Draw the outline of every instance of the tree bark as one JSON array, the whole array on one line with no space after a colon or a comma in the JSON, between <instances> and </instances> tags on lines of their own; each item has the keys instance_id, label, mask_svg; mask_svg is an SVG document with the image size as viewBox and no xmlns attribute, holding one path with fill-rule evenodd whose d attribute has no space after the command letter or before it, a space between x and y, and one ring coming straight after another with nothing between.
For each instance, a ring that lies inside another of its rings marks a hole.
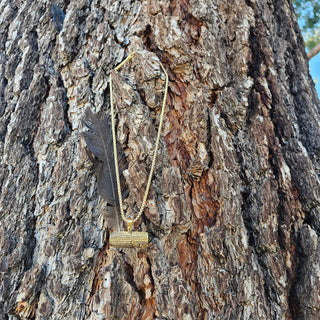
<instances>
[{"instance_id":1,"label":"tree bark","mask_svg":"<svg viewBox=\"0 0 320 320\"><path fill-rule=\"evenodd\" d=\"M291 3L285 0L271 1L263 0L211 1L207 0L139 1L73 0L57 3L66 14L61 32L58 22L53 23L50 3L46 1L0 0L0 102L0 220L0 319L309 319L320 319L320 156L319 102L308 68L307 56ZM113 249L109 247L108 204L98 196L96 179L87 148L81 135L84 110L109 112L108 74L132 51L136 51L136 57L115 75L114 86L117 111L117 137L126 154L128 165L125 176L130 194L125 203L128 215L134 215L140 207L150 167L156 136L164 85L159 60L169 73L169 91L161 142L147 207L134 229L149 232L150 242L148 249Z\"/></svg>"},{"instance_id":2,"label":"tree bark","mask_svg":"<svg viewBox=\"0 0 320 320\"><path fill-rule=\"evenodd\" d=\"M315 56L320 52L320 43L318 43L314 48L310 50L307 54L309 60L313 58Z\"/></svg>"}]
</instances>

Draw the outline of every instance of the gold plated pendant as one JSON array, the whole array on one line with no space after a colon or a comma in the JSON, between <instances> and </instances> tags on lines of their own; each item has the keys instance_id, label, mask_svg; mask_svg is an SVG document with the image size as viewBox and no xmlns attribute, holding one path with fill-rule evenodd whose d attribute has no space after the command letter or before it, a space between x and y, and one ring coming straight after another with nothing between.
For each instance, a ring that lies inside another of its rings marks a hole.
<instances>
[{"instance_id":1,"label":"gold plated pendant","mask_svg":"<svg viewBox=\"0 0 320 320\"><path fill-rule=\"evenodd\" d=\"M110 246L117 248L146 248L148 245L149 241L147 232L129 231L121 231L117 232L111 232L109 242Z\"/></svg>"}]
</instances>

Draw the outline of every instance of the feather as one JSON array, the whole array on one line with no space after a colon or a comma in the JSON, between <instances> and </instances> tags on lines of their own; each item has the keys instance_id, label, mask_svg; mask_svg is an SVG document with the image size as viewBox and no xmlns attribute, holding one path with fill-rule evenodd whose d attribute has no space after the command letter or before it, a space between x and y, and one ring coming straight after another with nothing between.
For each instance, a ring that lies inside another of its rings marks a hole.
<instances>
[{"instance_id":1,"label":"feather","mask_svg":"<svg viewBox=\"0 0 320 320\"><path fill-rule=\"evenodd\" d=\"M115 170L111 121L105 113L95 114L89 109L86 109L83 122L88 130L82 133L89 149L99 160L99 162L94 161L97 178L97 186L100 196L110 204L113 208L113 210L108 210L115 213L109 214L109 220L114 219L114 215L119 216L119 203L117 192L117 186ZM128 195L128 191L125 185L122 173L126 165L124 154L122 149L117 144L117 149L119 165L119 172L123 199ZM117 220L120 221L120 217L117 217Z\"/></svg>"}]
</instances>

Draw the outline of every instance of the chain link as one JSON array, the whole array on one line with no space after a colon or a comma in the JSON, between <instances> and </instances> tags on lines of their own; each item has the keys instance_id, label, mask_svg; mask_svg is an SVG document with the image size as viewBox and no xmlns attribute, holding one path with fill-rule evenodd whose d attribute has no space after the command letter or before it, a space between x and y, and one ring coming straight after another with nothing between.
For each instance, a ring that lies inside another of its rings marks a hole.
<instances>
[{"instance_id":1,"label":"chain link","mask_svg":"<svg viewBox=\"0 0 320 320\"><path fill-rule=\"evenodd\" d=\"M160 117L158 132L150 171L145 192L140 210L137 216L133 219L127 219L124 213L120 182L120 177L119 172L116 141L115 120L113 100L112 77L111 72L109 77L110 91L111 117L112 123L112 131L113 143L114 157L117 185L119 201L120 211L122 219L126 222L129 231L131 231L134 224L141 216L145 208L154 170L155 168L156 158L159 146L162 124L163 124L164 114L167 96L168 86L168 76L166 71L160 61L159 62L160 66L163 71L165 75L165 86L164 95ZM136 52L131 52L125 60L118 65L114 70L118 70L127 62L131 60L134 56Z\"/></svg>"}]
</instances>

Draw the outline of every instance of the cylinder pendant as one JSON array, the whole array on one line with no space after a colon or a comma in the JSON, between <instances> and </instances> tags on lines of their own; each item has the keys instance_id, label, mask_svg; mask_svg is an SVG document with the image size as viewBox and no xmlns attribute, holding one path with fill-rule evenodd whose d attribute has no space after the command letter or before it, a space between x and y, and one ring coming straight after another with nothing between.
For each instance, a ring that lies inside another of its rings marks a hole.
<instances>
[{"instance_id":1,"label":"cylinder pendant","mask_svg":"<svg viewBox=\"0 0 320 320\"><path fill-rule=\"evenodd\" d=\"M117 232L112 232L110 235L109 243L111 247L122 248L146 248L148 245L149 240L148 237L148 233L146 232L140 232L136 231L132 232L126 231L121 231Z\"/></svg>"}]
</instances>

